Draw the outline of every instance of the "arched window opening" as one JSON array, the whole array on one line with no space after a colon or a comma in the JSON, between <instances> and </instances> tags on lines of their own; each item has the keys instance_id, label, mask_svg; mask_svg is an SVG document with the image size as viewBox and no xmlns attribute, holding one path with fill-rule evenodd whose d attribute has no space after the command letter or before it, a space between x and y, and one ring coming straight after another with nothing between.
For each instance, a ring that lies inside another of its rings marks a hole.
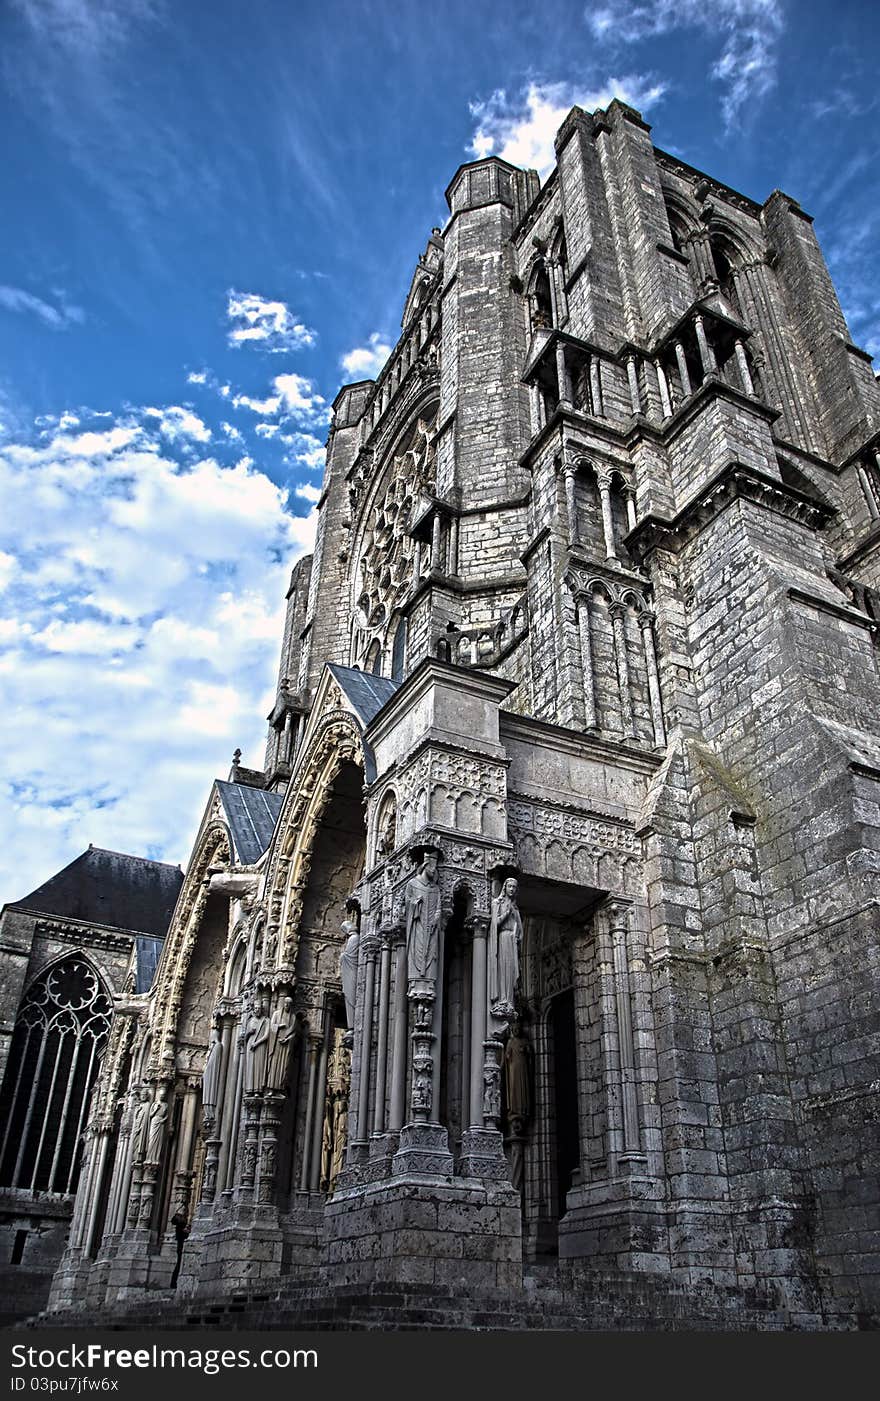
<instances>
[{"instance_id":1,"label":"arched window opening","mask_svg":"<svg viewBox=\"0 0 880 1401\"><path fill-rule=\"evenodd\" d=\"M534 279L530 300L532 332L542 329L550 329L553 325L553 304L549 276L546 266L542 263L539 267Z\"/></svg>"},{"instance_id":2,"label":"arched window opening","mask_svg":"<svg viewBox=\"0 0 880 1401\"><path fill-rule=\"evenodd\" d=\"M34 1191L49 1191L69 1195L75 1191L80 1165L82 1132L111 1021L112 1007L109 995L96 971L81 956L73 955L54 963L34 980L23 999L17 1019L0 1105L0 1117L6 1126L0 1154L0 1185Z\"/></svg>"},{"instance_id":3,"label":"arched window opening","mask_svg":"<svg viewBox=\"0 0 880 1401\"><path fill-rule=\"evenodd\" d=\"M713 266L720 292L736 315L741 318L741 313L734 275L733 251L722 237L713 233L710 237L710 248Z\"/></svg>"}]
</instances>

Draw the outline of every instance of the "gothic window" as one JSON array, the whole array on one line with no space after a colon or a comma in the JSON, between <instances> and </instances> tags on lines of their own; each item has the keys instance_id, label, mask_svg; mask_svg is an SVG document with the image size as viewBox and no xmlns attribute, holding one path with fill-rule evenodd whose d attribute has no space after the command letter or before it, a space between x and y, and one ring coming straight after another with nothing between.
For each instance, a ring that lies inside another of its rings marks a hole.
<instances>
[{"instance_id":1,"label":"gothic window","mask_svg":"<svg viewBox=\"0 0 880 1401\"><path fill-rule=\"evenodd\" d=\"M734 261L733 250L722 236L713 232L710 236L710 248L713 266L721 294L737 317L742 317L733 273Z\"/></svg>"},{"instance_id":2,"label":"gothic window","mask_svg":"<svg viewBox=\"0 0 880 1401\"><path fill-rule=\"evenodd\" d=\"M53 964L33 981L23 999L17 1019L3 1088L0 1118L6 1129L0 1153L0 1185L34 1191L48 1191L69 1194L75 1190L80 1164L80 1147L90 1096L108 1034L112 1011L111 1000L97 972L79 955L70 955Z\"/></svg>"},{"instance_id":3,"label":"gothic window","mask_svg":"<svg viewBox=\"0 0 880 1401\"><path fill-rule=\"evenodd\" d=\"M532 332L542 329L550 329L553 325L553 306L549 274L544 262L540 263L532 281L532 287L529 299Z\"/></svg>"},{"instance_id":4,"label":"gothic window","mask_svg":"<svg viewBox=\"0 0 880 1401\"><path fill-rule=\"evenodd\" d=\"M351 662L367 671L381 673L383 658L387 657L392 667L403 658L394 650L405 646L405 636L398 625L392 645L391 632L396 624L399 608L406 595L430 565L428 551L423 551L409 532L420 504L435 493L433 429L437 410L419 418L402 441L369 504L352 583L355 591Z\"/></svg>"}]
</instances>

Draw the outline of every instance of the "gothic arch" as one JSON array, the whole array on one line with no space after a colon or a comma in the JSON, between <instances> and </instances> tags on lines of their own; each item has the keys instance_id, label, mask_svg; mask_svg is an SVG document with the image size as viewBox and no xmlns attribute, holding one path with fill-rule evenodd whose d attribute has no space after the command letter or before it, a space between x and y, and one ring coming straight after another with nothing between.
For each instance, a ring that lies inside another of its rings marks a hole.
<instances>
[{"instance_id":1,"label":"gothic arch","mask_svg":"<svg viewBox=\"0 0 880 1401\"><path fill-rule=\"evenodd\" d=\"M364 752L359 728L353 716L341 710L331 712L321 724L303 755L302 767L294 774L280 815L269 859L265 892L267 928L276 938L277 960L276 973L292 974L296 961L299 931L315 838L324 812L333 794L334 785L346 762L364 769Z\"/></svg>"},{"instance_id":2,"label":"gothic arch","mask_svg":"<svg viewBox=\"0 0 880 1401\"><path fill-rule=\"evenodd\" d=\"M176 1054L177 1026L186 979L208 898L206 882L210 865L228 865L232 855L229 833L224 823L214 818L202 834L187 873L163 948L155 978L155 996L150 1020L155 1039L149 1068L151 1075L166 1076L172 1072Z\"/></svg>"}]
</instances>

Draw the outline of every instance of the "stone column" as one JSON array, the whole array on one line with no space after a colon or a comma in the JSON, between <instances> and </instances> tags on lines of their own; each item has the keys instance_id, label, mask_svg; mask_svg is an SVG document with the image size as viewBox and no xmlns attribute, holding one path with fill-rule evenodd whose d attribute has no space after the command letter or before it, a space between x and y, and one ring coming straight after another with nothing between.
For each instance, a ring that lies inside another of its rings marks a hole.
<instances>
[{"instance_id":1,"label":"stone column","mask_svg":"<svg viewBox=\"0 0 880 1401\"><path fill-rule=\"evenodd\" d=\"M363 1016L359 1046L359 1066L354 1145L364 1149L368 1140L372 1032L374 1009L375 974L378 950L377 938L361 934L360 955L365 960L365 971L363 989Z\"/></svg>"},{"instance_id":2,"label":"stone column","mask_svg":"<svg viewBox=\"0 0 880 1401\"><path fill-rule=\"evenodd\" d=\"M331 1030L331 1020L329 1008L325 1007L323 1017L321 1043L317 1069L317 1080L315 1088L315 1104L312 1128L311 1152L309 1174L309 1190L316 1193L320 1188L321 1156L326 1095L327 1068Z\"/></svg>"},{"instance_id":3,"label":"stone column","mask_svg":"<svg viewBox=\"0 0 880 1401\"><path fill-rule=\"evenodd\" d=\"M624 1154L641 1154L638 1106L635 1079L635 1057L632 1020L632 1006L628 962L628 938L631 909L628 901L610 900L607 906L613 954L619 1067L622 1113L623 1148Z\"/></svg>"},{"instance_id":4,"label":"stone column","mask_svg":"<svg viewBox=\"0 0 880 1401\"><path fill-rule=\"evenodd\" d=\"M373 1119L373 1134L380 1134L385 1130L386 1110L386 1084L388 1057L390 984L391 966L391 931L385 930L382 935L379 987L378 1036L376 1068L376 1086Z\"/></svg>"},{"instance_id":5,"label":"stone column","mask_svg":"<svg viewBox=\"0 0 880 1401\"><path fill-rule=\"evenodd\" d=\"M734 344L734 351L744 392L750 396L755 396L755 389L750 370L747 353L742 340L737 339Z\"/></svg>"},{"instance_id":6,"label":"stone column","mask_svg":"<svg viewBox=\"0 0 880 1401\"><path fill-rule=\"evenodd\" d=\"M195 1080L187 1080L185 1084L180 1122L180 1128L174 1170L174 1203L173 1210L185 1213L189 1210L192 1181L192 1151L198 1108L198 1089Z\"/></svg>"},{"instance_id":7,"label":"stone column","mask_svg":"<svg viewBox=\"0 0 880 1401\"><path fill-rule=\"evenodd\" d=\"M692 390L691 383L684 348L680 340L676 340L673 344L674 351L679 372L680 379L683 397L686 398L690 397Z\"/></svg>"},{"instance_id":8,"label":"stone column","mask_svg":"<svg viewBox=\"0 0 880 1401\"><path fill-rule=\"evenodd\" d=\"M393 1033L391 1086L389 1116L389 1131L398 1133L404 1122L405 1107L408 1004L407 1000L405 930L398 926L393 932L394 954Z\"/></svg>"},{"instance_id":9,"label":"stone column","mask_svg":"<svg viewBox=\"0 0 880 1401\"><path fill-rule=\"evenodd\" d=\"M101 1188L108 1150L109 1136L105 1131L98 1135L94 1174L90 1183L90 1197L88 1214L85 1227L83 1244L85 1254L92 1254L99 1215L101 1196Z\"/></svg>"},{"instance_id":10,"label":"stone column","mask_svg":"<svg viewBox=\"0 0 880 1401\"><path fill-rule=\"evenodd\" d=\"M233 1012L222 1020L221 1039L224 1054L223 1087L223 1096L218 1108L217 1127L220 1140L217 1171L217 1188L221 1191L228 1189L232 1184L230 1180L234 1172L238 1127L241 1110L242 1080L242 1059L238 1020Z\"/></svg>"},{"instance_id":11,"label":"stone column","mask_svg":"<svg viewBox=\"0 0 880 1401\"><path fill-rule=\"evenodd\" d=\"M570 377L566 360L565 346L563 342L557 339L555 349L557 378L560 404L567 408L571 408L573 400Z\"/></svg>"},{"instance_id":12,"label":"stone column","mask_svg":"<svg viewBox=\"0 0 880 1401\"><path fill-rule=\"evenodd\" d=\"M262 1120L262 1130L259 1155L259 1171L257 1199L261 1204L270 1204L274 1199L278 1135L284 1096L280 1090L270 1089L265 1092L263 1103Z\"/></svg>"},{"instance_id":13,"label":"stone column","mask_svg":"<svg viewBox=\"0 0 880 1401\"><path fill-rule=\"evenodd\" d=\"M544 425L542 407L542 400L539 386L536 380L532 379L529 384L529 396L532 436L536 436Z\"/></svg>"},{"instance_id":14,"label":"stone column","mask_svg":"<svg viewBox=\"0 0 880 1401\"><path fill-rule=\"evenodd\" d=\"M441 532L442 522L440 512L435 510L432 521L431 564L432 571L442 571L443 567L442 552L442 537Z\"/></svg>"},{"instance_id":15,"label":"stone column","mask_svg":"<svg viewBox=\"0 0 880 1401\"><path fill-rule=\"evenodd\" d=\"M317 1068L322 1039L318 1034L310 1033L307 1040L309 1069L306 1104L306 1118L303 1134L300 1173L299 1190L305 1192L309 1189L311 1148L315 1110L315 1103Z\"/></svg>"},{"instance_id":16,"label":"stone column","mask_svg":"<svg viewBox=\"0 0 880 1401\"><path fill-rule=\"evenodd\" d=\"M611 477L603 472L596 475L600 497L604 538L606 551L606 559L611 562L619 563L615 548L613 519L611 501Z\"/></svg>"},{"instance_id":17,"label":"stone column","mask_svg":"<svg viewBox=\"0 0 880 1401\"><path fill-rule=\"evenodd\" d=\"M865 467L859 464L856 469L865 499L869 514L874 519L880 518L880 511L874 490Z\"/></svg>"},{"instance_id":18,"label":"stone column","mask_svg":"<svg viewBox=\"0 0 880 1401\"><path fill-rule=\"evenodd\" d=\"M450 520L449 529L448 556L449 555L447 566L449 574L454 575L458 573L458 556L459 522L458 517L453 516Z\"/></svg>"},{"instance_id":19,"label":"stone column","mask_svg":"<svg viewBox=\"0 0 880 1401\"><path fill-rule=\"evenodd\" d=\"M694 316L694 324L704 377L717 373L718 368L715 356L706 334L703 316L697 312Z\"/></svg>"},{"instance_id":20,"label":"stone column","mask_svg":"<svg viewBox=\"0 0 880 1401\"><path fill-rule=\"evenodd\" d=\"M486 1034L488 1006L487 958L488 920L485 916L475 916L472 921L473 944L472 963L470 1048L470 1102L469 1125L475 1128L483 1126L483 1045Z\"/></svg>"},{"instance_id":21,"label":"stone column","mask_svg":"<svg viewBox=\"0 0 880 1401\"><path fill-rule=\"evenodd\" d=\"M643 411L639 382L637 361L635 355L629 355L626 360L626 364L630 395L633 415L641 415Z\"/></svg>"},{"instance_id":22,"label":"stone column","mask_svg":"<svg viewBox=\"0 0 880 1401\"><path fill-rule=\"evenodd\" d=\"M565 462L563 466L563 474L565 494L569 545L575 547L581 544L576 496L576 483L577 469L575 464L571 462Z\"/></svg>"},{"instance_id":23,"label":"stone column","mask_svg":"<svg viewBox=\"0 0 880 1401\"><path fill-rule=\"evenodd\" d=\"M656 360L654 364L657 378L663 417L665 418L671 416L673 411L669 387L664 368L660 360Z\"/></svg>"},{"instance_id":24,"label":"stone column","mask_svg":"<svg viewBox=\"0 0 880 1401\"><path fill-rule=\"evenodd\" d=\"M591 354L589 366L591 393L593 413L595 417L604 417L604 406L602 390L601 363L599 357Z\"/></svg>"},{"instance_id":25,"label":"stone column","mask_svg":"<svg viewBox=\"0 0 880 1401\"><path fill-rule=\"evenodd\" d=\"M622 730L626 737L637 738L632 703L625 625L626 607L621 603L617 602L610 605L609 610L612 620L616 664L617 670Z\"/></svg>"},{"instance_id":26,"label":"stone column","mask_svg":"<svg viewBox=\"0 0 880 1401\"><path fill-rule=\"evenodd\" d=\"M636 497L635 488L631 486L627 486L624 490L624 496L628 528L631 532L637 526L636 505Z\"/></svg>"},{"instance_id":27,"label":"stone column","mask_svg":"<svg viewBox=\"0 0 880 1401\"><path fill-rule=\"evenodd\" d=\"M244 1129L245 1135L240 1156L240 1167L237 1194L240 1201L253 1201L258 1161L258 1145L261 1105L259 1093L253 1092L244 1095Z\"/></svg>"},{"instance_id":28,"label":"stone column","mask_svg":"<svg viewBox=\"0 0 880 1401\"><path fill-rule=\"evenodd\" d=\"M589 594L581 594L578 600L578 614L585 711L585 727L590 730L598 727L598 719L596 701L594 667L592 647Z\"/></svg>"},{"instance_id":29,"label":"stone column","mask_svg":"<svg viewBox=\"0 0 880 1401\"><path fill-rule=\"evenodd\" d=\"M639 618L645 657L650 709L655 742L656 746L665 746L666 740L660 686L655 647L652 615L644 611Z\"/></svg>"}]
</instances>

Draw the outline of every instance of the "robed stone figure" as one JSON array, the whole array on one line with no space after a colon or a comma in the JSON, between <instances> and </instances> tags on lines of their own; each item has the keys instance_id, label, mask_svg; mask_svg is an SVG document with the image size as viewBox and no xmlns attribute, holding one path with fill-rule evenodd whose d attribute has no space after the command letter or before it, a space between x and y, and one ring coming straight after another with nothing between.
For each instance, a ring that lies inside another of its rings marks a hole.
<instances>
[{"instance_id":1,"label":"robed stone figure","mask_svg":"<svg viewBox=\"0 0 880 1401\"><path fill-rule=\"evenodd\" d=\"M519 975L519 958L523 932L521 919L516 900L518 885L514 878L507 878L501 892L492 902L488 952L489 998L491 1009L496 1016L509 1019L515 1012L514 997Z\"/></svg>"},{"instance_id":2,"label":"robed stone figure","mask_svg":"<svg viewBox=\"0 0 880 1401\"><path fill-rule=\"evenodd\" d=\"M149 1164L156 1164L160 1162L165 1130L165 1126L168 1115L168 1106L165 1099L167 1091L163 1085L157 1090L157 1097L149 1110L149 1123L145 1161Z\"/></svg>"},{"instance_id":3,"label":"robed stone figure","mask_svg":"<svg viewBox=\"0 0 880 1401\"><path fill-rule=\"evenodd\" d=\"M245 1068L244 1087L246 1095L260 1092L265 1086L267 1069L269 1030L269 1018L266 1014L264 1001L261 997L257 1002L248 1022L245 1034Z\"/></svg>"},{"instance_id":4,"label":"robed stone figure","mask_svg":"<svg viewBox=\"0 0 880 1401\"><path fill-rule=\"evenodd\" d=\"M340 973L345 1007L347 1028L353 1030L355 1022L355 1013L359 942L360 938L357 926L354 922L346 920L342 922L342 931L347 937L340 960Z\"/></svg>"},{"instance_id":5,"label":"robed stone figure","mask_svg":"<svg viewBox=\"0 0 880 1401\"><path fill-rule=\"evenodd\" d=\"M214 1122L218 1100L223 1056L223 1049L219 1031L215 1026L211 1032L211 1038L202 1078L202 1105L204 1117L207 1122Z\"/></svg>"},{"instance_id":6,"label":"robed stone figure","mask_svg":"<svg viewBox=\"0 0 880 1401\"><path fill-rule=\"evenodd\" d=\"M436 856L429 855L424 858L417 874L410 879L405 888L405 908L408 978L410 983L435 983L438 975L440 921L441 917L441 894L438 880Z\"/></svg>"},{"instance_id":7,"label":"robed stone figure","mask_svg":"<svg viewBox=\"0 0 880 1401\"><path fill-rule=\"evenodd\" d=\"M268 1083L270 1088L278 1090L284 1089L292 1047L291 1042L296 1030L296 1015L294 1011L292 998L288 996L281 1001L272 1014L269 1031L268 1064Z\"/></svg>"},{"instance_id":8,"label":"robed stone figure","mask_svg":"<svg viewBox=\"0 0 880 1401\"><path fill-rule=\"evenodd\" d=\"M143 1160L147 1147L150 1107L150 1098L149 1091L145 1085L139 1092L139 1102L134 1113L132 1134L133 1150L133 1161L138 1162Z\"/></svg>"}]
</instances>

